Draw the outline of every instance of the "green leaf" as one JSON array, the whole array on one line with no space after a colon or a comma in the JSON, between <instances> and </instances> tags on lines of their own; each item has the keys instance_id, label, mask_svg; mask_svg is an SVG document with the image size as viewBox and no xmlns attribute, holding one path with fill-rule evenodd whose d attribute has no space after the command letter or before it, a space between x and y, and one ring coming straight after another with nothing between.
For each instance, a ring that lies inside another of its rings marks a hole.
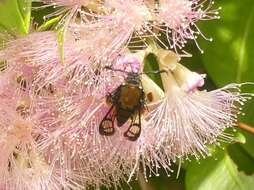
<instances>
[{"instance_id":1,"label":"green leaf","mask_svg":"<svg viewBox=\"0 0 254 190\"><path fill-rule=\"evenodd\" d=\"M30 24L31 18L31 1L33 0L19 0L18 3L20 12L21 12L23 18L24 24L25 30L26 28L27 34L29 31Z\"/></svg>"},{"instance_id":2,"label":"green leaf","mask_svg":"<svg viewBox=\"0 0 254 190\"><path fill-rule=\"evenodd\" d=\"M200 41L202 49L205 49L205 53L202 57L203 61L208 72L212 78L215 83L219 86L232 82L254 81L254 76L252 72L254 71L254 53L253 49L254 39L254 0L245 0L237 1L225 0L219 2L217 6L222 6L221 19L219 20L209 22L204 25L201 25L202 31L206 34L214 38L213 44L203 40Z\"/></svg>"},{"instance_id":3,"label":"green leaf","mask_svg":"<svg viewBox=\"0 0 254 190\"><path fill-rule=\"evenodd\" d=\"M253 160L254 158L254 135L247 132L245 132L243 131L244 134L247 140L246 140L247 142L241 146L252 156Z\"/></svg>"},{"instance_id":4,"label":"green leaf","mask_svg":"<svg viewBox=\"0 0 254 190\"><path fill-rule=\"evenodd\" d=\"M233 140L237 143L245 144L246 143L246 139L244 135L242 134L244 133L237 132L235 133L234 131L233 137L234 135Z\"/></svg>"},{"instance_id":5,"label":"green leaf","mask_svg":"<svg viewBox=\"0 0 254 190\"><path fill-rule=\"evenodd\" d=\"M238 171L235 164L227 153L223 151L219 151L215 156L203 160L199 163L193 163L188 166L186 176L186 190L219 190L217 189L226 190L245 190L252 189L254 184L254 176L248 176L243 173Z\"/></svg>"},{"instance_id":6,"label":"green leaf","mask_svg":"<svg viewBox=\"0 0 254 190\"><path fill-rule=\"evenodd\" d=\"M233 145L229 145L227 151L228 149L229 154L232 159L237 165L239 170L244 172L248 174L253 174L254 172L254 158L239 144L235 144Z\"/></svg>"},{"instance_id":7,"label":"green leaf","mask_svg":"<svg viewBox=\"0 0 254 190\"><path fill-rule=\"evenodd\" d=\"M130 190L130 186L131 187L136 190L141 190L141 189L139 185L137 180L132 180L134 181L131 181L129 185L124 182L121 182L120 185L121 188L118 189L126 190ZM99 190L114 190L116 189L115 186L114 186L110 188L108 188L103 186L99 188L101 189ZM90 188L91 190L95 188Z\"/></svg>"},{"instance_id":8,"label":"green leaf","mask_svg":"<svg viewBox=\"0 0 254 190\"><path fill-rule=\"evenodd\" d=\"M45 31L51 28L52 27L53 27L60 21L61 17L62 16L58 16L58 17L53 18L47 21L40 26L37 30L38 31Z\"/></svg>"},{"instance_id":9,"label":"green leaf","mask_svg":"<svg viewBox=\"0 0 254 190\"><path fill-rule=\"evenodd\" d=\"M179 166L175 164L174 163L171 167L174 172L171 173L169 177L162 169L160 172L160 176L153 176L150 178L148 178L149 182L152 186L153 187L155 187L154 190L180 190L184 189L184 184L185 170L183 169L180 170L180 173L178 177L177 176L177 171Z\"/></svg>"},{"instance_id":10,"label":"green leaf","mask_svg":"<svg viewBox=\"0 0 254 190\"><path fill-rule=\"evenodd\" d=\"M31 0L0 0L0 31L4 32L8 32L14 35L19 34L26 34L29 32L30 22L31 2Z\"/></svg>"},{"instance_id":11,"label":"green leaf","mask_svg":"<svg viewBox=\"0 0 254 190\"><path fill-rule=\"evenodd\" d=\"M53 13L54 12L58 11L58 8L57 8L53 6L46 6L46 7L42 5L46 5L45 4L41 2L37 2L33 1L32 6L35 8L31 11L31 15L33 18L33 22L37 24L39 26L43 25L45 22L45 16L46 16ZM54 16L50 17L51 19L56 17Z\"/></svg>"},{"instance_id":12,"label":"green leaf","mask_svg":"<svg viewBox=\"0 0 254 190\"><path fill-rule=\"evenodd\" d=\"M149 53L144 59L144 72L157 71L159 71L159 67L157 59L155 54L151 53ZM163 88L162 81L160 75L158 74L150 74L149 76L162 90Z\"/></svg>"},{"instance_id":13,"label":"green leaf","mask_svg":"<svg viewBox=\"0 0 254 190\"><path fill-rule=\"evenodd\" d=\"M222 7L221 14L221 19L219 20L208 22L203 25L200 25L201 30L207 35L214 38L213 44L203 40L200 40L200 45L205 51L201 58L209 75L217 86L221 87L228 83L237 82L237 83L248 82L254 82L254 53L253 49L254 39L254 0L244 0L238 1L224 0L222 1L218 1L216 5ZM242 121L254 126L254 102L252 99L245 107L243 111L246 115L238 119ZM242 145L249 154L254 158L254 136L244 132L247 144ZM254 92L254 85L246 85L243 90L243 92Z\"/></svg>"}]
</instances>

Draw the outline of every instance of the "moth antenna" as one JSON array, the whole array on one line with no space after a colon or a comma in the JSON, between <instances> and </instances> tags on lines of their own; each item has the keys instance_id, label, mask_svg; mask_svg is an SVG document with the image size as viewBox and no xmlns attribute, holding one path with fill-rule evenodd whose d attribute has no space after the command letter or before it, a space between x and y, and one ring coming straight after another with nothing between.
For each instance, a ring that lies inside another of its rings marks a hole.
<instances>
[{"instance_id":1,"label":"moth antenna","mask_svg":"<svg viewBox=\"0 0 254 190\"><path fill-rule=\"evenodd\" d=\"M110 70L120 72L129 74L129 72L119 69L113 69L113 68L109 66L105 66L104 68Z\"/></svg>"},{"instance_id":2,"label":"moth antenna","mask_svg":"<svg viewBox=\"0 0 254 190\"><path fill-rule=\"evenodd\" d=\"M162 69L164 70L150 71L139 73L142 74L157 74L164 73L168 73L168 70Z\"/></svg>"}]
</instances>

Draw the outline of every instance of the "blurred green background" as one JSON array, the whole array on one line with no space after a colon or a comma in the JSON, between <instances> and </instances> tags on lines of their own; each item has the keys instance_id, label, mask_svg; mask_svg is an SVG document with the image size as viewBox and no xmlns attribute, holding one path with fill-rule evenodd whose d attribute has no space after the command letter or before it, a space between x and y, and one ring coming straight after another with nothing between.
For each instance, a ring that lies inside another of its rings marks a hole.
<instances>
[{"instance_id":1,"label":"blurred green background","mask_svg":"<svg viewBox=\"0 0 254 190\"><path fill-rule=\"evenodd\" d=\"M194 56L190 58L183 58L181 62L189 68L200 73L207 73L208 75L206 83L209 90L224 86L229 83L254 82L254 0L217 0L214 7L223 7L220 12L221 20L202 21L197 24L205 35L213 38L213 42L207 41L199 36L198 42L200 46L204 51L203 55L192 41L189 43L185 49ZM174 172L169 179L162 170L160 177L152 177L147 184L142 177L138 181L134 181L132 185L133 189L150 190L246 190L250 190L254 189L254 135L240 129L236 127L236 131L234 133L236 137L236 143L230 144L222 144L220 148L210 147L213 153L212 157L197 161L186 161L182 166L180 176L176 179L177 164L173 165ZM2 34L9 34L13 36L22 35L26 34L34 28L34 23L41 24L43 15L51 10L31 10L30 7L31 2L24 0L0 0L0 30ZM246 105L245 110L246 115L238 119L242 122L254 127L254 99ZM254 92L254 87L249 85L244 88L243 91L250 92ZM0 35L3 39L5 35ZM148 61L153 62L152 58Z\"/></svg>"}]
</instances>

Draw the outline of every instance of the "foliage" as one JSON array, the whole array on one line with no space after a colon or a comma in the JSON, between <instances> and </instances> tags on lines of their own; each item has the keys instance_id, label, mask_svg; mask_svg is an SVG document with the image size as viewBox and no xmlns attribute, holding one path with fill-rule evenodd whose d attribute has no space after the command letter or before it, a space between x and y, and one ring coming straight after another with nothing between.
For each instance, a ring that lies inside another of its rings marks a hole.
<instances>
[{"instance_id":1,"label":"foliage","mask_svg":"<svg viewBox=\"0 0 254 190\"><path fill-rule=\"evenodd\" d=\"M254 0L248 0L235 1L227 0L217 0L216 5L222 7L220 20L213 21L199 26L206 36L213 36L213 42L209 42L202 39L198 39L199 44L205 53L201 54L194 44L188 44L189 51L193 54L193 58L185 58L181 61L188 67L195 68L196 71L208 73L208 88L220 87L228 83L236 82L238 83L247 81L254 82L254 52L253 48L254 40ZM152 179L151 182L152 189L182 189L184 185L186 190L246 190L251 189L254 184L254 136L242 131L246 139L246 143L242 144L237 143L232 145L222 145L222 149L216 149L212 157L202 160L198 164L196 161L188 162L181 171L181 177L177 180L165 178L162 170L162 177ZM31 2L24 0L0 0L0 31L10 33L15 36L27 34L31 25L30 20L31 11L30 6ZM254 126L254 100L245 107L246 116L243 116L240 120ZM53 25L60 18L52 18L55 19L44 23L38 30L43 30L48 27ZM156 59L151 53L147 61L154 64L152 68L146 68L146 70L154 70L156 67ZM41 22L41 14L34 11L32 14L35 21ZM247 92L251 91L250 85L246 85L243 90ZM161 87L161 79L154 79Z\"/></svg>"},{"instance_id":2,"label":"foliage","mask_svg":"<svg viewBox=\"0 0 254 190\"><path fill-rule=\"evenodd\" d=\"M22 1L18 0L1 0L0 3L0 31L10 33L14 35L15 34L27 34L29 30L30 24L31 3L31 1L26 0Z\"/></svg>"}]
</instances>

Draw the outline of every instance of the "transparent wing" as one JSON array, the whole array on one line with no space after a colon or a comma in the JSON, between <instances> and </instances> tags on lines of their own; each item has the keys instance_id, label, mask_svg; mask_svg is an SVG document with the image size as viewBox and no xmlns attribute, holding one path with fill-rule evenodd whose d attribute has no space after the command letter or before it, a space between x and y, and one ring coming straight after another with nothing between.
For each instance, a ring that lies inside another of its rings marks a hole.
<instances>
[{"instance_id":1,"label":"transparent wing","mask_svg":"<svg viewBox=\"0 0 254 190\"><path fill-rule=\"evenodd\" d=\"M115 132L114 124L115 116L115 110L113 104L107 113L104 117L99 126L99 133L102 135L106 136L110 136L114 134Z\"/></svg>"}]
</instances>

